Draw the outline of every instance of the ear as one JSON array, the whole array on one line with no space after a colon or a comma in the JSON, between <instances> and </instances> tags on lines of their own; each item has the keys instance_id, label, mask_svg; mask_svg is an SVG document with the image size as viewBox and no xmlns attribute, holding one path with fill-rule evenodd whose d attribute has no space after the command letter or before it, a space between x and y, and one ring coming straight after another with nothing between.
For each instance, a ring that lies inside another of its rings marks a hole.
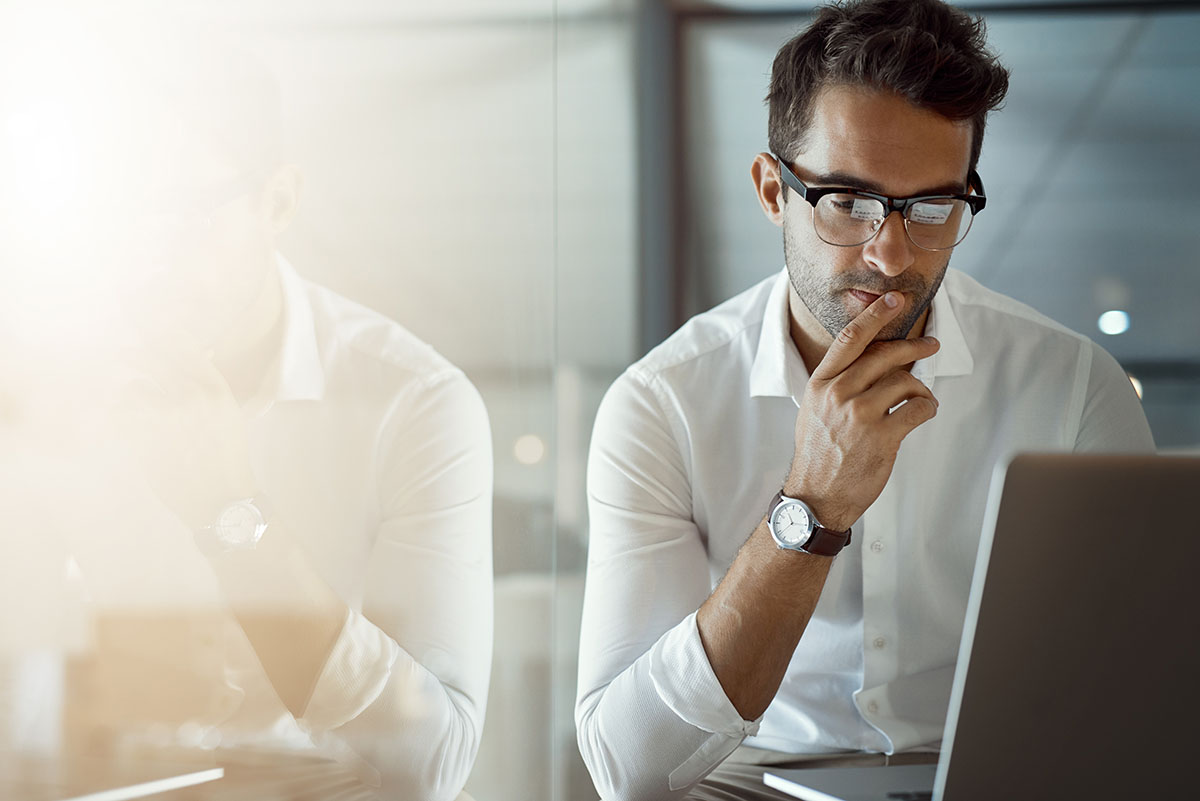
<instances>
[{"instance_id":1,"label":"ear","mask_svg":"<svg viewBox=\"0 0 1200 801\"><path fill-rule=\"evenodd\" d=\"M784 222L783 187L779 171L779 166L774 156L769 153L763 152L757 155L751 167L751 175L759 202L767 218L775 225L782 227Z\"/></svg>"},{"instance_id":2,"label":"ear","mask_svg":"<svg viewBox=\"0 0 1200 801\"><path fill-rule=\"evenodd\" d=\"M304 181L303 175L297 166L290 164L284 164L276 169L267 180L263 196L265 216L273 234L279 235L288 227L297 210Z\"/></svg>"}]
</instances>

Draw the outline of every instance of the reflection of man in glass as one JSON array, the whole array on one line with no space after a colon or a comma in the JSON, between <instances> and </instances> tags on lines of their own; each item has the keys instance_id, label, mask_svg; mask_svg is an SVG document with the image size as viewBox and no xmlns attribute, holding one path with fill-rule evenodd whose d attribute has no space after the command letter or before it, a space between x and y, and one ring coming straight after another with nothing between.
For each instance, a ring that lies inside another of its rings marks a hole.
<instances>
[{"instance_id":1,"label":"reflection of man in glass","mask_svg":"<svg viewBox=\"0 0 1200 801\"><path fill-rule=\"evenodd\" d=\"M138 107L142 127L123 144L138 149L147 169L129 178L143 199L134 234L111 249L96 267L113 271L127 332L105 378L117 389L111 415L121 448L91 480L97 488L87 536L76 530L71 547L98 612L93 677L70 698L75 722L161 745L310 752L350 763L369 784L380 778L387 798L450 799L463 789L481 734L491 658L491 454L486 411L465 375L398 324L300 278L274 247L296 209L302 181L296 169L282 162L279 103L273 81L261 67L239 52L202 49L198 62L185 52L137 66L151 101ZM209 610L217 624L198 621L182 611Z\"/></svg>"},{"instance_id":2,"label":"reflection of man in glass","mask_svg":"<svg viewBox=\"0 0 1200 801\"><path fill-rule=\"evenodd\" d=\"M768 219L783 229L786 269L688 324L617 379L598 412L589 465L590 545L576 712L581 750L604 799L785 799L762 784L762 765L933 762L939 746L993 465L1018 450L1148 450L1154 446L1137 398L1117 363L1095 344L948 268L950 254L984 206L983 185L976 171L986 115L1005 95L1009 76L986 50L982 30L970 17L935 0L869 0L822 8L812 25L780 48L768 96L770 151L758 154L751 169L758 200Z\"/></svg>"}]
</instances>

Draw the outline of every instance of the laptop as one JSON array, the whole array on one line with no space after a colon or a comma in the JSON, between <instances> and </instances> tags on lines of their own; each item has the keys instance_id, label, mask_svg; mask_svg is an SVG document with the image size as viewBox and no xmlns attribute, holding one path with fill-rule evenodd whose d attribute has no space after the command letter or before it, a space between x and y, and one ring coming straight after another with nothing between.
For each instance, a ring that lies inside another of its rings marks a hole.
<instances>
[{"instance_id":1,"label":"laptop","mask_svg":"<svg viewBox=\"0 0 1200 801\"><path fill-rule=\"evenodd\" d=\"M1200 798L1200 755L1194 741L1200 705L1200 456L1021 454L995 471L937 765L827 769L772 769L763 776L767 786L808 801L935 801L1163 799Z\"/></svg>"}]
</instances>

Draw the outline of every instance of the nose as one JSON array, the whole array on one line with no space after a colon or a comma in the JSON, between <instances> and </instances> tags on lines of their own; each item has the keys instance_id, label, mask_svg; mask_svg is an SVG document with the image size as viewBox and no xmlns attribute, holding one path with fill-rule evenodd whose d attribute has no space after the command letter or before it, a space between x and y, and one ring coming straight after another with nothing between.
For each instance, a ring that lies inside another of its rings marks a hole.
<instances>
[{"instance_id":1,"label":"nose","mask_svg":"<svg viewBox=\"0 0 1200 801\"><path fill-rule=\"evenodd\" d=\"M873 238L863 245L863 258L872 267L889 276L899 276L914 263L916 256L913 245L904 229L903 215L897 211L889 214L882 223L880 229Z\"/></svg>"}]
</instances>

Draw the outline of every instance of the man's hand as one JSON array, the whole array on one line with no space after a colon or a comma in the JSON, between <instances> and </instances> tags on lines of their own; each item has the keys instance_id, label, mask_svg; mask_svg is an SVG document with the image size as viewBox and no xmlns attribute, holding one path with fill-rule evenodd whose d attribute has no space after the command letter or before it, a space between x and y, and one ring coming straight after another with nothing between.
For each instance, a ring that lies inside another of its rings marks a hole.
<instances>
[{"instance_id":1,"label":"man's hand","mask_svg":"<svg viewBox=\"0 0 1200 801\"><path fill-rule=\"evenodd\" d=\"M840 332L810 378L799 408L795 430L795 454L783 494L802 499L811 506L822 526L840 531L848 529L879 496L891 474L901 441L913 430L936 415L938 402L929 389L905 369L911 363L933 355L941 345L933 338L874 342L874 338L901 310L904 296L893 291L875 300Z\"/></svg>"}]
</instances>

